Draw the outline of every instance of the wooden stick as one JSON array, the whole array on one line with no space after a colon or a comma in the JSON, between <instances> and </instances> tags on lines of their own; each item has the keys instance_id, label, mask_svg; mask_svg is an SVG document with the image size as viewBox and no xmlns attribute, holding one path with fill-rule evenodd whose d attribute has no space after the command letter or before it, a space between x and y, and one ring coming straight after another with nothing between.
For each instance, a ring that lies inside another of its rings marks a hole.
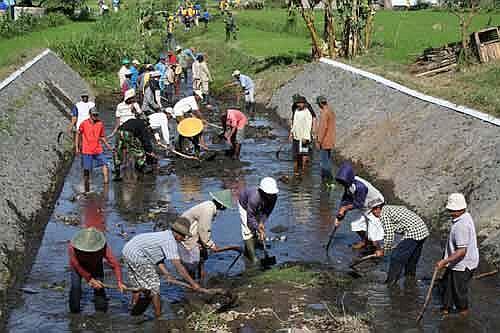
<instances>
[{"instance_id":1,"label":"wooden stick","mask_svg":"<svg viewBox=\"0 0 500 333\"><path fill-rule=\"evenodd\" d=\"M335 234L338 228L338 226L335 226L329 237L329 239L326 248L326 252L327 258L329 255L329 249L333 241L334 237Z\"/></svg>"},{"instance_id":2,"label":"wooden stick","mask_svg":"<svg viewBox=\"0 0 500 333\"><path fill-rule=\"evenodd\" d=\"M205 124L214 128L221 129L223 129L223 127L209 122L205 120L202 121L205 123Z\"/></svg>"},{"instance_id":3,"label":"wooden stick","mask_svg":"<svg viewBox=\"0 0 500 333\"><path fill-rule=\"evenodd\" d=\"M479 274L473 276L473 280L474 278L475 280L490 276L495 275L500 271L497 269L496 269L492 271Z\"/></svg>"},{"instance_id":4,"label":"wooden stick","mask_svg":"<svg viewBox=\"0 0 500 333\"><path fill-rule=\"evenodd\" d=\"M127 287L123 289L128 292L138 292L145 291L145 289L139 288L133 288ZM113 285L105 284L103 283L104 288L111 289L117 289L118 291L119 287L115 285Z\"/></svg>"},{"instance_id":5,"label":"wooden stick","mask_svg":"<svg viewBox=\"0 0 500 333\"><path fill-rule=\"evenodd\" d=\"M235 258L226 271L224 275L225 277L227 276L229 272L239 259L243 253L244 252L240 252Z\"/></svg>"},{"instance_id":6,"label":"wooden stick","mask_svg":"<svg viewBox=\"0 0 500 333\"><path fill-rule=\"evenodd\" d=\"M378 258L379 257L375 254L371 254L361 258L355 262L350 265L350 268L353 268L363 262L369 260Z\"/></svg>"},{"instance_id":7,"label":"wooden stick","mask_svg":"<svg viewBox=\"0 0 500 333\"><path fill-rule=\"evenodd\" d=\"M219 294L224 293L224 290L222 289L217 288L209 289L201 288L197 290L193 289L193 288L190 284L180 281L173 279L167 279L166 281L169 283L181 286L194 291L203 293L208 294Z\"/></svg>"},{"instance_id":8,"label":"wooden stick","mask_svg":"<svg viewBox=\"0 0 500 333\"><path fill-rule=\"evenodd\" d=\"M433 288L440 269L436 267L433 274L430 286L429 287L425 300L424 304L419 314L416 319L417 324L421 319L422 319L426 309L431 299L432 294L432 290Z\"/></svg>"}]
</instances>

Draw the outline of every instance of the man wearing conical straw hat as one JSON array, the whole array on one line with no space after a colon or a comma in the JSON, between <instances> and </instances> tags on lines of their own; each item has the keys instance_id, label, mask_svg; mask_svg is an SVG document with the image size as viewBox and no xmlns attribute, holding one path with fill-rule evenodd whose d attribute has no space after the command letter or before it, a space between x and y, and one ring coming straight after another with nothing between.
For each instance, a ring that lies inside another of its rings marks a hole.
<instances>
[{"instance_id":1,"label":"man wearing conical straw hat","mask_svg":"<svg viewBox=\"0 0 500 333\"><path fill-rule=\"evenodd\" d=\"M107 244L104 233L92 227L80 230L72 239L68 247L71 271L71 287L69 299L69 306L72 313L80 313L80 302L82 293L81 282L83 277L94 290L96 311L106 312L107 308L107 301L104 286L102 281L104 276L103 263L103 258L109 263L113 270L118 284L119 290L123 292L126 287L123 283L120 265Z\"/></svg>"}]
</instances>

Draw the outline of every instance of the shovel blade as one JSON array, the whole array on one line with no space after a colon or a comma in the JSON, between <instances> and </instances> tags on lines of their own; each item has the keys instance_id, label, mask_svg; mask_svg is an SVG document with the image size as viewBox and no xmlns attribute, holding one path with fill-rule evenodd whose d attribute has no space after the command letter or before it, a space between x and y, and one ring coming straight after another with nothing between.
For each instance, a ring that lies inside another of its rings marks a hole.
<instances>
[{"instance_id":1,"label":"shovel blade","mask_svg":"<svg viewBox=\"0 0 500 333\"><path fill-rule=\"evenodd\" d=\"M271 267L277 263L276 258L275 256L266 256L262 259L261 260L261 266L265 268Z\"/></svg>"},{"instance_id":2,"label":"shovel blade","mask_svg":"<svg viewBox=\"0 0 500 333\"><path fill-rule=\"evenodd\" d=\"M152 300L152 298L151 297L147 297L141 296L137 302L131 310L130 314L133 316L137 316L141 315L146 311L150 304Z\"/></svg>"}]
</instances>

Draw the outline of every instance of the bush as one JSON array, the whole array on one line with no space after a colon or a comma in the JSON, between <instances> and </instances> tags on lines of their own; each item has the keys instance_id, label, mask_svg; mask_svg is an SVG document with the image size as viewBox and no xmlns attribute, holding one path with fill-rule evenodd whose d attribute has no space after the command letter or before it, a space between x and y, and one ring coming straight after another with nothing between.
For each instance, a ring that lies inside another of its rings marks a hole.
<instances>
[{"instance_id":1,"label":"bush","mask_svg":"<svg viewBox=\"0 0 500 333\"><path fill-rule=\"evenodd\" d=\"M45 16L41 17L36 17L32 15L28 14L22 13L16 21L4 18L5 19L0 19L0 38L10 38L18 36L33 31L42 30L46 28L59 26L68 23L69 19L65 16L61 14L55 13L51 13Z\"/></svg>"}]
</instances>

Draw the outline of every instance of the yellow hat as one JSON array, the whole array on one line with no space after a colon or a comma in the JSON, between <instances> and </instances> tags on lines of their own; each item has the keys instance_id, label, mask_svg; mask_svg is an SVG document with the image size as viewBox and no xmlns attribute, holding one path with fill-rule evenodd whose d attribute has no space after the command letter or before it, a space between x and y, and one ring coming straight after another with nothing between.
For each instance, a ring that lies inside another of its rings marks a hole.
<instances>
[{"instance_id":1,"label":"yellow hat","mask_svg":"<svg viewBox=\"0 0 500 333\"><path fill-rule=\"evenodd\" d=\"M203 123L200 119L191 117L192 118L187 118L183 120L178 124L177 129L180 134L184 137L193 137L197 135L202 132L203 128Z\"/></svg>"}]
</instances>

